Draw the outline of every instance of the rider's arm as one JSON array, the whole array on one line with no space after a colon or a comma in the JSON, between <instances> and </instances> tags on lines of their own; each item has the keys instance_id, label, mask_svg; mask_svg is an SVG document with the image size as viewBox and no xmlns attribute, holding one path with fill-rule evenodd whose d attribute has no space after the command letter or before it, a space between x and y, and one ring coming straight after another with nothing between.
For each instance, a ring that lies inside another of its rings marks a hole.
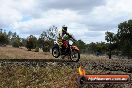
<instances>
[{"instance_id":1,"label":"rider's arm","mask_svg":"<svg viewBox=\"0 0 132 88\"><path fill-rule=\"evenodd\" d=\"M71 34L67 33L68 37L69 35L73 42L74 41L75 43L76 40L75 39Z\"/></svg>"},{"instance_id":2,"label":"rider's arm","mask_svg":"<svg viewBox=\"0 0 132 88\"><path fill-rule=\"evenodd\" d=\"M70 36L71 39L72 37L73 41L76 41L71 34L68 33L68 32L62 29L62 30L66 32L64 33L69 36Z\"/></svg>"},{"instance_id":3,"label":"rider's arm","mask_svg":"<svg viewBox=\"0 0 132 88\"><path fill-rule=\"evenodd\" d=\"M65 30L65 34L71 37L72 38L73 38L71 34L70 34L66 31Z\"/></svg>"}]
</instances>

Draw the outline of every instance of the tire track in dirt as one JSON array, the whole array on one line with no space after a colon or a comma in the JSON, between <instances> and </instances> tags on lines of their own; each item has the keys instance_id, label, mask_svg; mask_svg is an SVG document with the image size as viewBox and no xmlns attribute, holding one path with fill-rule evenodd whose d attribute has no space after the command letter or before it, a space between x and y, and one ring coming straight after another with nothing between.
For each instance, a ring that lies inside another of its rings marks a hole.
<instances>
[{"instance_id":1,"label":"tire track in dirt","mask_svg":"<svg viewBox=\"0 0 132 88\"><path fill-rule=\"evenodd\" d=\"M43 65L43 63L52 62L58 64L58 63L62 63L62 65L67 65L73 67L71 68L78 67L81 65L85 67L91 67L91 69L97 69L113 71L121 71L129 73L132 73L132 60L130 59L109 59L105 57L99 57L87 55L82 55L82 57L78 63L70 61L70 60L54 59L51 54L52 53L45 52L39 51L41 52L27 51L27 49L23 47L21 48L14 48L10 46L6 46L8 47L0 47L0 63L5 63L12 64L16 63L17 65L17 63L22 64L20 63L25 64L30 64L30 65L34 64L34 65L36 64ZM6 58L7 57L9 58Z\"/></svg>"}]
</instances>

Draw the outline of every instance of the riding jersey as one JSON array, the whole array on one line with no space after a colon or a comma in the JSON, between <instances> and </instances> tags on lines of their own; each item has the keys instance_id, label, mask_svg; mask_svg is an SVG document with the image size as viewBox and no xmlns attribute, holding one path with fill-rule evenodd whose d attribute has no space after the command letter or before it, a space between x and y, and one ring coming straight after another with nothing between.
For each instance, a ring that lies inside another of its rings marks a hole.
<instances>
[{"instance_id":1,"label":"riding jersey","mask_svg":"<svg viewBox=\"0 0 132 88\"><path fill-rule=\"evenodd\" d=\"M62 29L58 31L58 37L57 41L60 47L63 45L63 41L67 41L72 37L68 36L71 34L67 33L64 29ZM66 32L63 32L64 31Z\"/></svg>"}]
</instances>

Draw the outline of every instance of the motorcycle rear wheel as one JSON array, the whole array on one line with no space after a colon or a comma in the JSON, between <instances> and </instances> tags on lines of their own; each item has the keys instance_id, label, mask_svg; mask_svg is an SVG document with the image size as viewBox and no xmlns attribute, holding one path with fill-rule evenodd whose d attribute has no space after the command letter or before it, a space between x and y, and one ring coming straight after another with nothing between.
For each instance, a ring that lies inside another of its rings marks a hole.
<instances>
[{"instance_id":1,"label":"motorcycle rear wheel","mask_svg":"<svg viewBox=\"0 0 132 88\"><path fill-rule=\"evenodd\" d=\"M71 54L70 59L73 61L78 62L80 59L80 52L76 50L72 50L74 51L71 51Z\"/></svg>"}]
</instances>

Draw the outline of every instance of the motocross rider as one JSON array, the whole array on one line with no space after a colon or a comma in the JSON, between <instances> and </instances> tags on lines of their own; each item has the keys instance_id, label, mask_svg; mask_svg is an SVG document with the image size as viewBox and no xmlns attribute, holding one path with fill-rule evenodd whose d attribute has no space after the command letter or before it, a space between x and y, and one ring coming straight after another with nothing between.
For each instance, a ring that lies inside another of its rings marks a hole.
<instances>
[{"instance_id":1,"label":"motocross rider","mask_svg":"<svg viewBox=\"0 0 132 88\"><path fill-rule=\"evenodd\" d=\"M67 32L67 27L66 26L62 26L62 28L63 29L59 30L58 35L58 43L61 50L62 51L66 49L67 47L67 49L70 48L69 45L69 40L72 39L72 41L76 41L75 40L72 36L72 35Z\"/></svg>"}]
</instances>

